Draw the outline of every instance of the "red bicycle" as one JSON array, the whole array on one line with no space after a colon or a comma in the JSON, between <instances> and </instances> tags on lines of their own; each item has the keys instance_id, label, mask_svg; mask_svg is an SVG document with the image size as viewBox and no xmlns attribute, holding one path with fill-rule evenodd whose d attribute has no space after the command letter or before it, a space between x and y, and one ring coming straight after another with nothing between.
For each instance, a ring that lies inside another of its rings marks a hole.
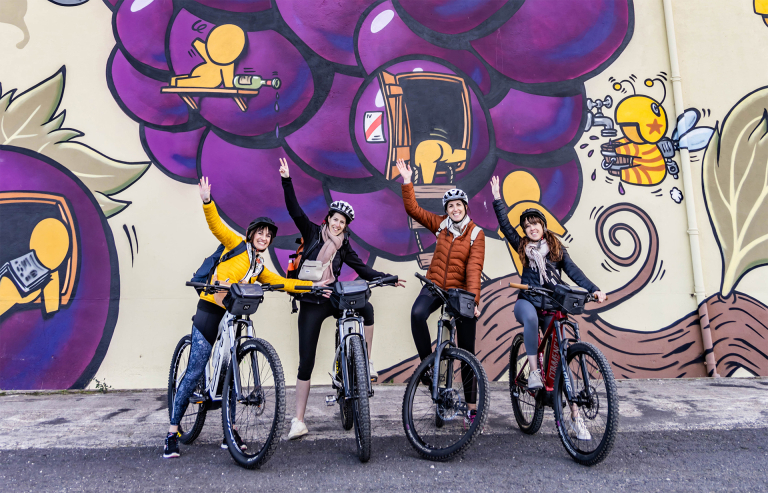
<instances>
[{"instance_id":1,"label":"red bicycle","mask_svg":"<svg viewBox=\"0 0 768 493\"><path fill-rule=\"evenodd\" d=\"M542 372L543 388L534 391L528 390L528 375L530 370L522 332L514 337L510 353L510 393L514 414L519 427L525 434L536 434L542 423L545 406L553 408L557 431L566 450L577 463L590 466L603 461L612 449L619 424L619 405L615 379L607 359L594 345L580 340L578 323L568 318L569 314L574 315L582 313L586 302L595 300L582 288L559 285L555 291L510 282L510 287L528 291L538 301L539 331L538 361ZM566 416L566 406L570 407L570 416Z\"/></svg>"}]
</instances>

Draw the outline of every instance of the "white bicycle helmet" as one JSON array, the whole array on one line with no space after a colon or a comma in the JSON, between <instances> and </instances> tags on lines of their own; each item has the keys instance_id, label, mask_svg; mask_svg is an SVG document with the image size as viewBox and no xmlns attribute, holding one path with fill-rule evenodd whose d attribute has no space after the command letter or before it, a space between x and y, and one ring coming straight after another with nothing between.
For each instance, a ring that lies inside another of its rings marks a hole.
<instances>
[{"instance_id":1,"label":"white bicycle helmet","mask_svg":"<svg viewBox=\"0 0 768 493\"><path fill-rule=\"evenodd\" d=\"M331 203L330 208L330 213L337 212L343 215L347 218L348 222L352 222L354 220L355 216L354 210L351 205L347 202L342 200L338 200Z\"/></svg>"},{"instance_id":2,"label":"white bicycle helmet","mask_svg":"<svg viewBox=\"0 0 768 493\"><path fill-rule=\"evenodd\" d=\"M444 195L442 200L444 209L448 207L447 206L448 202L455 200L460 200L464 202L466 207L468 204L468 197L466 193L460 189L449 189Z\"/></svg>"}]
</instances>

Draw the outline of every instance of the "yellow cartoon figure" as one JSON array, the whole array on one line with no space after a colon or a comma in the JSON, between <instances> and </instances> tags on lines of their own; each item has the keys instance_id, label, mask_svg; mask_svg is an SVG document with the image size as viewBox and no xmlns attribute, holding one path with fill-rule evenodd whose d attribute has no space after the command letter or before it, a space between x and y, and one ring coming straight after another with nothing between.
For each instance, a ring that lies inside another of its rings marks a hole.
<instances>
[{"instance_id":1,"label":"yellow cartoon figure","mask_svg":"<svg viewBox=\"0 0 768 493\"><path fill-rule=\"evenodd\" d=\"M497 179L492 180L492 191L496 199L503 198L509 209L507 216L511 225L521 236L525 235L523 228L519 223L520 216L523 211L530 208L536 208L544 214L547 222L547 228L556 235L562 237L567 231L552 214L540 203L541 195L540 187L534 176L525 171L520 170L510 173L504 180L499 190ZM522 273L522 262L517 252L508 244L509 250L518 273ZM498 233L501 237L501 229Z\"/></svg>"},{"instance_id":2,"label":"yellow cartoon figure","mask_svg":"<svg viewBox=\"0 0 768 493\"><path fill-rule=\"evenodd\" d=\"M454 150L450 144L444 140L432 139L420 142L415 151L415 166L419 170L421 177L420 181L424 184L432 184L438 164L446 166L451 170L467 159L467 151L463 149ZM429 136L445 138L439 133L431 133ZM454 181L449 178L449 182Z\"/></svg>"},{"instance_id":3,"label":"yellow cartoon figure","mask_svg":"<svg viewBox=\"0 0 768 493\"><path fill-rule=\"evenodd\" d=\"M649 96L641 95L634 95L621 100L615 111L616 123L625 137L601 145L601 152L604 156L603 167L611 174L619 176L624 182L636 185L655 185L663 181L667 173L665 158L658 144L664 139L668 128L667 116L662 104ZM624 82L634 87L629 80L613 84L616 91L621 90ZM654 85L653 80L647 79L644 84L649 87Z\"/></svg>"},{"instance_id":4,"label":"yellow cartoon figure","mask_svg":"<svg viewBox=\"0 0 768 493\"><path fill-rule=\"evenodd\" d=\"M170 86L190 88L206 88L210 89L218 87L223 84L225 88L234 88L235 61L243 52L246 40L245 33L240 27L230 24L218 26L211 31L206 42L198 38L191 44L204 60L202 64L195 67L189 75L176 76L171 78Z\"/></svg>"},{"instance_id":5,"label":"yellow cartoon figure","mask_svg":"<svg viewBox=\"0 0 768 493\"><path fill-rule=\"evenodd\" d=\"M61 290L58 269L67 257L70 248L70 236L65 225L57 219L45 218L34 227L29 242L30 252L3 265L0 269L0 316L16 305L33 302L42 295L44 312L48 314L58 311L60 306Z\"/></svg>"},{"instance_id":6,"label":"yellow cartoon figure","mask_svg":"<svg viewBox=\"0 0 768 493\"><path fill-rule=\"evenodd\" d=\"M765 24L768 25L768 0L754 0L754 9L755 13L761 16Z\"/></svg>"}]
</instances>

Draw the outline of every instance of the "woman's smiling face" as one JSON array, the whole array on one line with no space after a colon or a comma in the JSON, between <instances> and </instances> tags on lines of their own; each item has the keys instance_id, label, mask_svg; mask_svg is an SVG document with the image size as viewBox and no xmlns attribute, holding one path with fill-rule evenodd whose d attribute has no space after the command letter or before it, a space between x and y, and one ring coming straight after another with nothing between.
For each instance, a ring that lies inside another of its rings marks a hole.
<instances>
[{"instance_id":1,"label":"woman's smiling face","mask_svg":"<svg viewBox=\"0 0 768 493\"><path fill-rule=\"evenodd\" d=\"M466 207L465 203L461 200L453 200L447 203L446 212L453 222L459 222L463 220L466 213Z\"/></svg>"},{"instance_id":2,"label":"woman's smiling face","mask_svg":"<svg viewBox=\"0 0 768 493\"><path fill-rule=\"evenodd\" d=\"M256 230L252 237L252 244L255 249L259 252L265 251L268 247L272 239L272 234L270 230L265 225Z\"/></svg>"},{"instance_id":3,"label":"woman's smiling face","mask_svg":"<svg viewBox=\"0 0 768 493\"><path fill-rule=\"evenodd\" d=\"M328 224L329 230L333 236L337 236L343 233L347 223L346 217L340 213L334 212L328 219Z\"/></svg>"},{"instance_id":4,"label":"woman's smiling face","mask_svg":"<svg viewBox=\"0 0 768 493\"><path fill-rule=\"evenodd\" d=\"M539 219L535 217L527 217L524 222L524 229L526 236L530 239L534 241L540 240L543 236L543 225Z\"/></svg>"}]
</instances>

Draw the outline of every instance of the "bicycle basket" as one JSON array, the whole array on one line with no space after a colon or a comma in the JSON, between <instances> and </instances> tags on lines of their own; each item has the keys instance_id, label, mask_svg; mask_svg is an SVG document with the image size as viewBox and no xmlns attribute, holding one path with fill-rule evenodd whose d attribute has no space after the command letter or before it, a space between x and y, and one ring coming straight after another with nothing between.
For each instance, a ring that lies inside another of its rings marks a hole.
<instances>
[{"instance_id":1,"label":"bicycle basket","mask_svg":"<svg viewBox=\"0 0 768 493\"><path fill-rule=\"evenodd\" d=\"M263 300L263 291L260 285L256 284L232 284L229 291L224 298L222 302L229 313L236 316L250 315L256 312L259 305Z\"/></svg>"},{"instance_id":2,"label":"bicycle basket","mask_svg":"<svg viewBox=\"0 0 768 493\"><path fill-rule=\"evenodd\" d=\"M455 288L447 289L448 295L448 302L450 310L456 315L467 318L474 318L475 295L471 292Z\"/></svg>"},{"instance_id":3,"label":"bicycle basket","mask_svg":"<svg viewBox=\"0 0 768 493\"><path fill-rule=\"evenodd\" d=\"M354 310L359 310L364 307L371 293L367 281L363 280L354 280L356 281L338 282L335 283L333 292L330 299L334 308L338 310L343 310L347 309Z\"/></svg>"},{"instance_id":4,"label":"bicycle basket","mask_svg":"<svg viewBox=\"0 0 768 493\"><path fill-rule=\"evenodd\" d=\"M590 294L586 289L576 286L571 286L560 284L555 287L554 299L562 306L558 306L557 309L562 309L572 315L577 315L583 313L586 300Z\"/></svg>"}]
</instances>

